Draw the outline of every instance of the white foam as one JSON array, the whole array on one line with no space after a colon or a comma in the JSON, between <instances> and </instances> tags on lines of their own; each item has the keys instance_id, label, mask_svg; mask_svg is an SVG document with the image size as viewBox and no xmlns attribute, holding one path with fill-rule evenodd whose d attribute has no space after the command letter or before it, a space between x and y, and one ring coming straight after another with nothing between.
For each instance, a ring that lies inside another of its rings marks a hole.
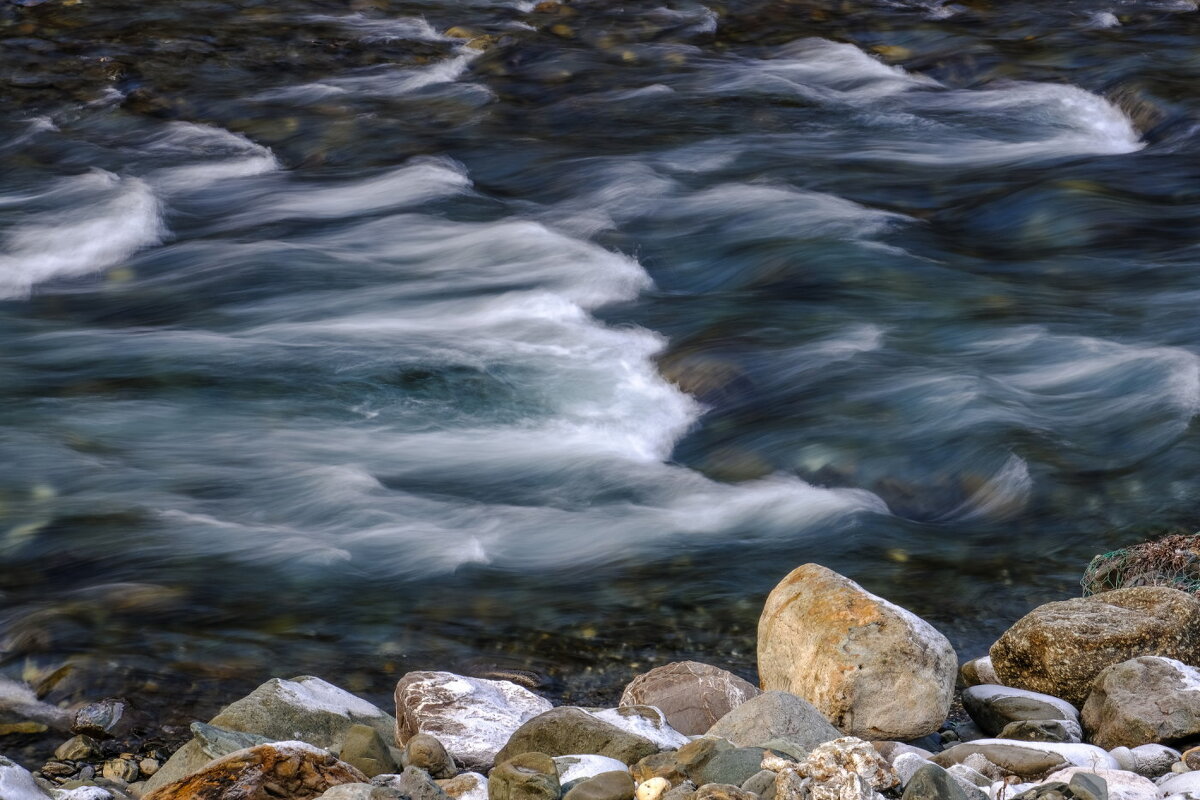
<instances>
[{"instance_id":1,"label":"white foam","mask_svg":"<svg viewBox=\"0 0 1200 800\"><path fill-rule=\"evenodd\" d=\"M448 38L439 33L423 18L417 17L381 18L371 18L359 13L344 15L310 15L307 19L316 22L323 22L335 24L359 35L360 40L366 42L384 42L398 40L436 41L446 41Z\"/></svg>"},{"instance_id":2,"label":"white foam","mask_svg":"<svg viewBox=\"0 0 1200 800\"><path fill-rule=\"evenodd\" d=\"M68 277L97 272L120 263L139 249L159 243L165 234L159 201L145 181L133 178L122 178L106 173L96 173L77 179L68 179L65 184L94 184L98 174L111 186L105 197L89 207L41 213L32 220L8 231L0 251L0 298L27 298L35 284L54 278Z\"/></svg>"}]
</instances>

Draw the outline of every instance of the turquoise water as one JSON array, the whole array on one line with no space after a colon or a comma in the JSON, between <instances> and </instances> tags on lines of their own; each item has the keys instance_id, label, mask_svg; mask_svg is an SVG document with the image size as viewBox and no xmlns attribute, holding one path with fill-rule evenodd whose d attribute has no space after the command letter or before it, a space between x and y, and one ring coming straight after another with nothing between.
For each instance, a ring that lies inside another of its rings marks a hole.
<instances>
[{"instance_id":1,"label":"turquoise water","mask_svg":"<svg viewBox=\"0 0 1200 800\"><path fill-rule=\"evenodd\" d=\"M796 564L819 560L928 618L972 657L1032 605L1073 594L1090 555L1165 530L1195 528L1200 358L1198 13L1191 3L638 3L469 2L62 4L0 8L0 460L0 631L4 674L33 681L54 702L118 693L187 719L271 674L317 673L381 700L405 669L527 670L547 695L611 700L633 671L683 656L725 664L752 678L756 616L767 591Z\"/></svg>"}]
</instances>

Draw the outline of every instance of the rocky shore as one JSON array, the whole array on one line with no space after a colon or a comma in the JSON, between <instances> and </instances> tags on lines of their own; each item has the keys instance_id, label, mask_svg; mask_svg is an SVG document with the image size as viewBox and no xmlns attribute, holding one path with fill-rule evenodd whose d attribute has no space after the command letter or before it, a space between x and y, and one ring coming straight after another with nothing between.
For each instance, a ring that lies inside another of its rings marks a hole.
<instances>
[{"instance_id":1,"label":"rocky shore","mask_svg":"<svg viewBox=\"0 0 1200 800\"><path fill-rule=\"evenodd\" d=\"M71 709L47 705L19 684L5 684L0 699L6 733L39 726L73 734L35 774L0 756L0 800L313 800L882 800L1180 800L1200 798L1200 664L1200 600L1165 580L1115 588L1037 607L1007 630L984 657L960 665L950 642L929 623L824 567L808 563L793 570L768 596L758 624L759 687L717 666L688 661L659 666L632 679L615 708L559 707L518 683L432 671L410 672L395 685L395 716L319 677L273 678L208 721L191 724L192 738L180 747L114 754L134 715L120 700L106 700Z\"/></svg>"}]
</instances>

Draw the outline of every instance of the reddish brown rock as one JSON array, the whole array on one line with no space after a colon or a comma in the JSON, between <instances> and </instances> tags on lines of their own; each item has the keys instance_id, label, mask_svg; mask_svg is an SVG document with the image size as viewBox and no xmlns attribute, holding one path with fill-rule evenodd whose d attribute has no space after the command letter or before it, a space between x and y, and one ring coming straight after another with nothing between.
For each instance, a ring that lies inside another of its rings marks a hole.
<instances>
[{"instance_id":1,"label":"reddish brown rock","mask_svg":"<svg viewBox=\"0 0 1200 800\"><path fill-rule=\"evenodd\" d=\"M732 709L761 693L757 687L732 673L717 667L693 661L683 661L660 666L634 678L626 687L620 701L620 706L643 705L654 706L662 710L669 725L684 735L702 735Z\"/></svg>"},{"instance_id":2,"label":"reddish brown rock","mask_svg":"<svg viewBox=\"0 0 1200 800\"><path fill-rule=\"evenodd\" d=\"M364 783L368 780L364 774L325 751L302 742L277 742L240 750L210 763L201 771L159 788L144 796L142 800L281 800L310 800L319 796L331 787L348 783Z\"/></svg>"},{"instance_id":3,"label":"reddish brown rock","mask_svg":"<svg viewBox=\"0 0 1200 800\"><path fill-rule=\"evenodd\" d=\"M1162 656L1193 664L1200 663L1200 600L1179 590L1160 585L1111 590L1094 596L1049 603L1036 608L1005 632L989 651L998 679L1005 685L1048 694L1082 706L1098 674L1109 666L1142 656Z\"/></svg>"}]
</instances>

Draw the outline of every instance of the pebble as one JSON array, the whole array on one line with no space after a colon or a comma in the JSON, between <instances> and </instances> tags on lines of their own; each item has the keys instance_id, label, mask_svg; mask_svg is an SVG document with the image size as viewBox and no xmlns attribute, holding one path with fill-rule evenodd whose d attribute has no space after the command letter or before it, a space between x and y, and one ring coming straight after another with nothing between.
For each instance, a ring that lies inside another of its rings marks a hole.
<instances>
[{"instance_id":1,"label":"pebble","mask_svg":"<svg viewBox=\"0 0 1200 800\"><path fill-rule=\"evenodd\" d=\"M80 734L75 736L61 744L54 752L55 758L64 761L80 761L87 760L97 755L99 751L98 744L95 740L88 736Z\"/></svg>"},{"instance_id":2,"label":"pebble","mask_svg":"<svg viewBox=\"0 0 1200 800\"><path fill-rule=\"evenodd\" d=\"M660 800L667 791L671 788L671 784L666 778L660 777L653 777L638 785L635 792L635 796L636 800Z\"/></svg>"}]
</instances>

